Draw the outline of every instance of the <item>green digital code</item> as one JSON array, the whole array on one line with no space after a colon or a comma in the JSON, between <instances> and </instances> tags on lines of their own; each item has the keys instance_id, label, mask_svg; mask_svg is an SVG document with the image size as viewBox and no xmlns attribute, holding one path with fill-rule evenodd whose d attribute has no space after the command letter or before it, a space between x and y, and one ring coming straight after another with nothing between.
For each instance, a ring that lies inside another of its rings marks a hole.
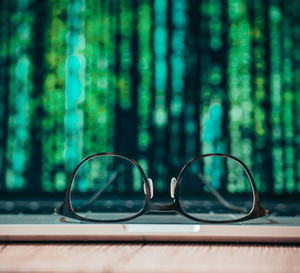
<instances>
[{"instance_id":1,"label":"green digital code","mask_svg":"<svg viewBox=\"0 0 300 273\"><path fill-rule=\"evenodd\" d=\"M62 1L56 0L1 0L0 8L0 192L14 191L54 193L64 191L73 170L83 157L100 152L117 152L136 159L155 183L156 192L167 193L171 177L177 176L182 166L195 156L208 153L228 153L240 158L252 172L259 191L272 194L300 193L300 40L300 1L227 0L177 1L157 0L105 0L101 1L85 0ZM248 190L244 183L225 183L220 177L225 174L215 165L207 166L206 171L214 171L212 176L213 186L221 191L242 193ZM119 184L119 191L126 192L129 186L135 191L141 190L136 172L132 174L134 180L131 185ZM79 189L83 192L98 186L83 179ZM240 169L231 167L231 175L238 178L241 174ZM105 173L107 166L102 165L100 170Z\"/></svg>"}]
</instances>

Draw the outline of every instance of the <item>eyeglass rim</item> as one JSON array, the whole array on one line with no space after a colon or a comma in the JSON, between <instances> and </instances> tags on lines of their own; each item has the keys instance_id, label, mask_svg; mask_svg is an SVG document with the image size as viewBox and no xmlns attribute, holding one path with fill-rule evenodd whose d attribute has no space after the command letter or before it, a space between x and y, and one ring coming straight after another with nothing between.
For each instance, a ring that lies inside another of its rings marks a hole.
<instances>
[{"instance_id":1,"label":"eyeglass rim","mask_svg":"<svg viewBox=\"0 0 300 273\"><path fill-rule=\"evenodd\" d=\"M99 223L115 223L128 221L136 218L150 211L151 192L149 183L142 168L136 160L118 153L108 152L96 153L86 157L80 161L74 170L66 188L66 192L63 203L59 207L54 210L55 213L78 220ZM252 174L248 168L241 160L234 156L222 153L209 153L207 154L200 155L192 159L182 167L177 178L177 182L175 186L174 195L174 204L173 209L180 214L196 222L208 223L223 224L240 222L268 215L268 210L264 209L260 202L258 193ZM146 190L144 207L140 209L137 213L125 218L108 220L87 218L75 212L71 202L71 188L75 177L80 167L87 161L93 158L101 156L113 156L121 158L130 162L138 168L142 177ZM215 156L228 158L232 159L241 165L249 178L252 190L253 198L253 204L251 209L248 214L240 218L229 220L208 220L194 217L183 210L180 204L179 189L184 173L192 163L202 158L208 157L210 156Z\"/></svg>"},{"instance_id":2,"label":"eyeglass rim","mask_svg":"<svg viewBox=\"0 0 300 273\"><path fill-rule=\"evenodd\" d=\"M240 222L257 218L259 217L268 215L268 210L264 209L264 208L260 202L259 194L258 193L254 179L250 171L244 162L243 162L238 158L232 155L221 153L209 153L200 155L192 159L187 163L183 166L177 178L176 186L174 191L175 203L178 199L178 208L180 213L184 216L192 220L207 223L215 223L222 224ZM213 156L227 158L231 159L238 163L245 171L250 181L252 192L253 201L252 202L252 207L248 214L240 218L232 220L210 220L193 217L192 215L188 213L181 207L179 195L179 190L182 180L184 174L191 164L198 160L202 158L209 157Z\"/></svg>"},{"instance_id":3,"label":"eyeglass rim","mask_svg":"<svg viewBox=\"0 0 300 273\"><path fill-rule=\"evenodd\" d=\"M145 174L142 168L137 161L131 158L125 156L121 154L110 152L104 152L102 153L96 153L88 156L81 160L79 164L75 168L68 183L65 196L62 205L54 210L55 213L78 220L85 221L100 223L115 223L119 222L128 221L138 217L144 214L149 206L151 194L150 186ZM130 162L137 167L141 175L146 188L145 202L144 206L140 210L129 217L122 218L118 219L107 220L101 219L94 219L82 216L75 211L72 205L71 198L71 190L74 180L79 169L83 164L89 160L98 157L102 156L112 156L116 157L121 158Z\"/></svg>"}]
</instances>

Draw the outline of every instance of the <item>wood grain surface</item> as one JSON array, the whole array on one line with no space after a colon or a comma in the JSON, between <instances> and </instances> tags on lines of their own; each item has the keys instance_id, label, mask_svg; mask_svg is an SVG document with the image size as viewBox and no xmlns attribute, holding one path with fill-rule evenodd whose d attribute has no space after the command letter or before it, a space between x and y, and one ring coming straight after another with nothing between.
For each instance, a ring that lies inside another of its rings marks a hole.
<instances>
[{"instance_id":1,"label":"wood grain surface","mask_svg":"<svg viewBox=\"0 0 300 273\"><path fill-rule=\"evenodd\" d=\"M179 272L252 272L296 272L300 273L300 245L265 245L243 244L199 244L143 243L71 243L67 244L57 243L38 243L34 244L22 243L12 243L8 244L0 244L0 272L10 273L11 272L170 272L174 273Z\"/></svg>"}]
</instances>

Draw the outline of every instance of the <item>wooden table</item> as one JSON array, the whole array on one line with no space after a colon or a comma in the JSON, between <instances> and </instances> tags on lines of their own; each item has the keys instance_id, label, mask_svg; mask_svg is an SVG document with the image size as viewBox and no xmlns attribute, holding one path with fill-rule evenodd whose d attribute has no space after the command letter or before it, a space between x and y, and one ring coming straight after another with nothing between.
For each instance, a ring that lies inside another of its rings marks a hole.
<instances>
[{"instance_id":1,"label":"wooden table","mask_svg":"<svg viewBox=\"0 0 300 273\"><path fill-rule=\"evenodd\" d=\"M0 272L117 272L169 272L173 273L180 272L257 272L263 273L264 272L300 272L300 245L274 245L234 244L215 244L143 243L30 243L17 243L3 244L0 244Z\"/></svg>"}]
</instances>

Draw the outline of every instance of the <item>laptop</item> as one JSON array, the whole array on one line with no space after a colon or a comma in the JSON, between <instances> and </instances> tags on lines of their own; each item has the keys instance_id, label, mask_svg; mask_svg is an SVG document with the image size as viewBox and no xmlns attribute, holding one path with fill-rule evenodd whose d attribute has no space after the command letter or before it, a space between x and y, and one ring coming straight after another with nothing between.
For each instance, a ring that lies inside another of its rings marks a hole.
<instances>
[{"instance_id":1,"label":"laptop","mask_svg":"<svg viewBox=\"0 0 300 273\"><path fill-rule=\"evenodd\" d=\"M282 4L259 1L253 3L238 2L228 5L226 1L86 1L82 0L68 1L18 1L4 1L1 7L0 60L0 241L151 241L246 242L300 242L300 215L299 130L299 98L296 94L298 87L296 66L299 54L291 54L300 42L291 34L299 32L299 24L287 13L288 9ZM185 164L199 155L210 153L229 153L244 161L253 176L262 207L269 211L268 215L237 222L251 212L253 186L242 168L213 159L191 167L184 175L181 186L171 177L178 175ZM135 159L139 167L132 161L119 165L110 160L83 167L73 183L71 202L77 216L67 217L61 207L74 170L81 159L93 153L115 151ZM164 211L151 210L147 213L126 221L112 222L97 222L77 219L82 212L90 220L109 219L124 219L128 213L134 216L143 209L147 197L151 196L149 177L153 177L153 207L164 207ZM165 208L172 208L175 199L181 200L181 214ZM107 195L101 194L100 202L93 202L105 188ZM95 203L95 211L82 208ZM104 183L115 180L110 189ZM227 223L211 223L225 218ZM178 197L173 191L178 186Z\"/></svg>"},{"instance_id":2,"label":"laptop","mask_svg":"<svg viewBox=\"0 0 300 273\"><path fill-rule=\"evenodd\" d=\"M54 201L1 201L0 228L0 241L7 241L174 241L197 242L237 242L300 243L300 208L298 200L287 200L283 203L282 198L278 200L269 200L261 203L270 211L268 216L246 221L229 224L212 224L195 222L175 212L154 212L140 216L132 220L116 223L92 223L78 220L58 215L53 212L54 207L59 207L62 202ZM206 213L201 212L201 217L212 219L218 215L214 214L216 202L205 201ZM120 218L127 213L117 212L112 206L121 207L115 200L114 206L110 199L101 204L106 207L106 213L115 214ZM226 219L236 219L239 214L227 214ZM135 204L130 201L130 206L134 209ZM167 200L159 200L162 204Z\"/></svg>"}]
</instances>

